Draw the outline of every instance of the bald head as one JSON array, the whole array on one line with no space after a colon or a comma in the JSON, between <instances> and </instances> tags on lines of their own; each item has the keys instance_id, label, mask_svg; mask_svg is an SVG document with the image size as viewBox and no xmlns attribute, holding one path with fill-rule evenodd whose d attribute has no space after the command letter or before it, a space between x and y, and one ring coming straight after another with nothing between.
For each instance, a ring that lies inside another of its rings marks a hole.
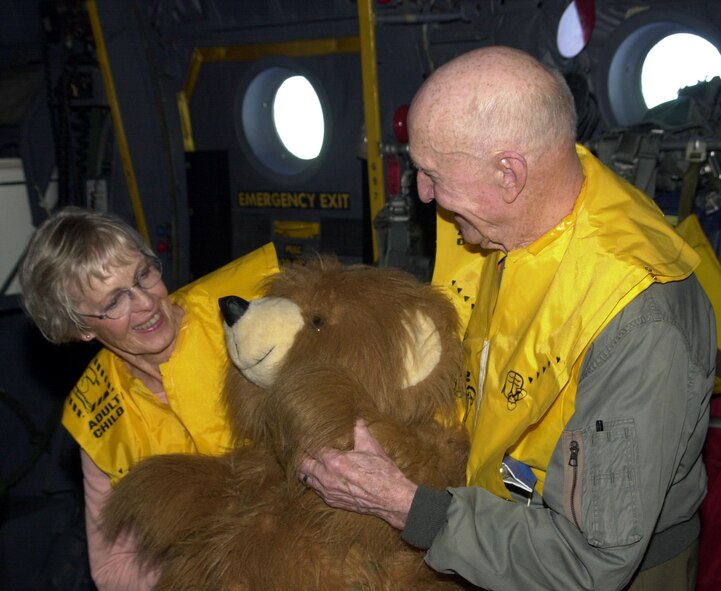
<instances>
[{"instance_id":1,"label":"bald head","mask_svg":"<svg viewBox=\"0 0 721 591\"><path fill-rule=\"evenodd\" d=\"M474 156L510 150L526 154L529 158L546 153L550 148L557 147L572 151L575 140L576 117L571 93L560 75L550 71L528 54L512 48L494 46L475 50L457 57L437 70L427 79L414 98L409 114L409 127L412 148L414 142L432 143L435 150L445 153L461 152Z\"/></svg>"},{"instance_id":2,"label":"bald head","mask_svg":"<svg viewBox=\"0 0 721 591\"><path fill-rule=\"evenodd\" d=\"M423 85L412 102L408 118L410 154L418 169L417 180L419 198L426 203L435 200L439 206L452 213L466 241L487 248L509 251L529 244L558 224L572 209L583 184L583 170L575 148L575 112L571 93L560 75L547 69L526 53L506 47L487 47L464 54L436 70Z\"/></svg>"}]
</instances>

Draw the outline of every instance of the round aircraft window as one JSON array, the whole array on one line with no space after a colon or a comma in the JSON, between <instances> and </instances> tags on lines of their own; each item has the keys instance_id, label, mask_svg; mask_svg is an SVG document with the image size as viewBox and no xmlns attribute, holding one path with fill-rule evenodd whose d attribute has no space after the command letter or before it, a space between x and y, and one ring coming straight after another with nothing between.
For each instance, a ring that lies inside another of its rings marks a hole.
<instances>
[{"instance_id":1,"label":"round aircraft window","mask_svg":"<svg viewBox=\"0 0 721 591\"><path fill-rule=\"evenodd\" d=\"M679 89L709 80L715 76L721 76L721 53L712 43L700 36L686 33L675 33L667 36L654 45L647 54L642 67L641 76L642 94L647 107L651 108L660 104L677 98Z\"/></svg>"},{"instance_id":2,"label":"round aircraft window","mask_svg":"<svg viewBox=\"0 0 721 591\"><path fill-rule=\"evenodd\" d=\"M322 107L317 93L311 84L305 76L297 75L286 78L280 85L275 95L273 106L273 118L276 130L282 143L291 154L303 160L310 160L316 158L320 153L323 143L325 127Z\"/></svg>"},{"instance_id":3,"label":"round aircraft window","mask_svg":"<svg viewBox=\"0 0 721 591\"><path fill-rule=\"evenodd\" d=\"M596 17L595 6L595 0L573 0L565 9L558 24L556 41L559 52L564 58L573 58L583 50L589 42L593 32Z\"/></svg>"},{"instance_id":4,"label":"round aircraft window","mask_svg":"<svg viewBox=\"0 0 721 591\"><path fill-rule=\"evenodd\" d=\"M599 73L607 79L600 84L607 88L607 94L598 96L605 120L616 126L627 126L639 123L648 109L662 102L676 98L678 89L721 74L719 49L721 42L718 33L702 21L681 13L649 9L629 18L620 25L609 40L607 54L603 57Z\"/></svg>"},{"instance_id":5,"label":"round aircraft window","mask_svg":"<svg viewBox=\"0 0 721 591\"><path fill-rule=\"evenodd\" d=\"M245 87L241 88L236 97L235 119L236 133L243 146L247 146L258 162L270 172L287 176L299 175L316 165L327 142L327 129L321 91L313 82L310 75L291 67L281 66L269 66L260 70Z\"/></svg>"}]
</instances>

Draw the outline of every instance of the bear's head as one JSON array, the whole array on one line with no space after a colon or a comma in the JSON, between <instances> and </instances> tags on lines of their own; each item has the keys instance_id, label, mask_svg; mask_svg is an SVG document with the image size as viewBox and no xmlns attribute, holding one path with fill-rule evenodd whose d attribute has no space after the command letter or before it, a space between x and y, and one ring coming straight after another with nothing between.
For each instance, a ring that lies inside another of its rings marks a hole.
<instances>
[{"instance_id":1,"label":"bear's head","mask_svg":"<svg viewBox=\"0 0 721 591\"><path fill-rule=\"evenodd\" d=\"M422 283L400 270L359 265L343 265L334 259L322 258L287 265L270 279L263 298L249 302L231 295L220 300L229 356L237 371L230 368L225 397L236 439L248 438L257 443L269 442L288 462L296 451L330 445L344 449L352 448L353 425L359 416L369 423L390 421L404 429L434 421L453 422L456 415L456 394L463 386L463 356L458 331L458 320L451 302L433 286Z\"/></svg>"}]
</instances>

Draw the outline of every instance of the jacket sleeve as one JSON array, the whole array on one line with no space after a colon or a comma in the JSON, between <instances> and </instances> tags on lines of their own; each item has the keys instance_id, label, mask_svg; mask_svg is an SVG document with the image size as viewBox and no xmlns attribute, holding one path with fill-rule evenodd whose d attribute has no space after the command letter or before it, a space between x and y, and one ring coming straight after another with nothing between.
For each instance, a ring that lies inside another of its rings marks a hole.
<instances>
[{"instance_id":1,"label":"jacket sleeve","mask_svg":"<svg viewBox=\"0 0 721 591\"><path fill-rule=\"evenodd\" d=\"M713 384L713 357L715 342L712 311L694 278L676 284L654 285L638 296L598 336L584 359L578 386L575 411L555 449L546 477L543 499L529 505L505 501L477 487L449 489L453 497L447 510L445 524L438 530L425 560L436 570L457 573L482 588L493 590L541 589L621 589L641 564L653 534L690 523L691 542L698 532L697 510L705 492L706 477L700 457L708 421L708 402ZM570 462L571 442L578 444L576 462Z\"/></svg>"},{"instance_id":2,"label":"jacket sleeve","mask_svg":"<svg viewBox=\"0 0 721 591\"><path fill-rule=\"evenodd\" d=\"M104 501L112 491L109 477L99 469L85 452L81 450L81 460L84 482L85 512L88 550L91 574L98 591L147 591L153 588L159 577L159 572L151 569L140 564L133 539L127 535L123 535L114 542L109 542L100 530L100 515Z\"/></svg>"}]
</instances>

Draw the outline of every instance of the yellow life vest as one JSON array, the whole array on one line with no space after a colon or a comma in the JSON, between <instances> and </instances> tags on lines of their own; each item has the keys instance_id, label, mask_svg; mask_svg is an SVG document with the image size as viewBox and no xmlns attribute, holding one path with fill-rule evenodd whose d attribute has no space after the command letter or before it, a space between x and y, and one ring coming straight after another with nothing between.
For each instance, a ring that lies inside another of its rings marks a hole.
<instances>
[{"instance_id":1,"label":"yellow life vest","mask_svg":"<svg viewBox=\"0 0 721 591\"><path fill-rule=\"evenodd\" d=\"M172 356L160 368L168 404L163 402L147 388L141 380L132 376L125 362L107 349L102 349L91 362L67 398L62 421L66 428L99 467L116 484L136 462L145 457L165 453L198 453L218 455L230 448L232 438L220 400L228 362L218 299L226 295L237 295L249 300L261 296L263 281L279 270L274 245L269 244L244 256L182 288L169 297L185 311Z\"/></svg>"},{"instance_id":2,"label":"yellow life vest","mask_svg":"<svg viewBox=\"0 0 721 591\"><path fill-rule=\"evenodd\" d=\"M538 479L536 490L542 494L545 473L553 450L574 409L578 374L587 347L612 318L651 283L679 280L690 275L698 262L698 255L668 225L659 209L650 199L607 169L582 146L576 147L583 166L585 181L572 213L555 228L528 247L507 253L481 251L463 244L445 212L438 216L438 250L433 282L446 288L456 306L463 324L467 374L466 395L458 410L470 434L472 444L467 470L467 484L481 486L503 498L510 498L499 469L506 454L531 467ZM503 270L499 285L498 264L503 258Z\"/></svg>"},{"instance_id":3,"label":"yellow life vest","mask_svg":"<svg viewBox=\"0 0 721 591\"><path fill-rule=\"evenodd\" d=\"M718 348L721 352L721 264L700 223L698 218L692 214L679 223L675 230L699 253L701 261L695 272L699 281L710 300L715 313ZM721 394L721 367L717 367L714 389L714 394Z\"/></svg>"}]
</instances>

